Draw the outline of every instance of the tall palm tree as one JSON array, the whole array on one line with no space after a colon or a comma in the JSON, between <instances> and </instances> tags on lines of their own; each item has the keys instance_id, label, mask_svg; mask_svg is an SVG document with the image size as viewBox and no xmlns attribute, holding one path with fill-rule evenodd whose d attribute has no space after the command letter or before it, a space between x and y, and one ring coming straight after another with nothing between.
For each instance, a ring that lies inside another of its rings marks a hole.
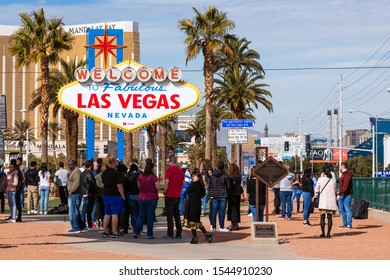
<instances>
[{"instance_id":1,"label":"tall palm tree","mask_svg":"<svg viewBox=\"0 0 390 280\"><path fill-rule=\"evenodd\" d=\"M60 53L65 50L70 50L75 39L70 32L66 32L63 27L63 23L62 19L53 18L49 19L46 18L43 8L29 13L20 13L19 15L23 25L14 33L10 37L10 46L9 50L12 55L16 57L16 62L15 66L19 69L23 66L27 66L31 63L39 63L42 77L40 114L41 120L42 162L48 162L48 145L47 141L48 135L49 105L49 96L50 86L49 82L50 64L54 64L58 62L60 58Z\"/></svg>"},{"instance_id":2,"label":"tall palm tree","mask_svg":"<svg viewBox=\"0 0 390 280\"><path fill-rule=\"evenodd\" d=\"M149 158L151 158L154 163L156 156L156 148L155 137L157 133L157 124L155 123L153 124L149 124L151 125L147 126L147 131L149 150Z\"/></svg>"},{"instance_id":3,"label":"tall palm tree","mask_svg":"<svg viewBox=\"0 0 390 280\"><path fill-rule=\"evenodd\" d=\"M19 156L22 157L23 155L23 151L24 143L27 139L27 130L29 131L29 135L28 139L29 143L31 143L35 144L36 140L32 135L30 132L32 132L33 128L30 128L31 125L29 121L25 120L16 120L13 127L6 130L5 131L5 139L9 141L16 141L19 149ZM28 165L27 161L25 165Z\"/></svg>"},{"instance_id":4,"label":"tall palm tree","mask_svg":"<svg viewBox=\"0 0 390 280\"><path fill-rule=\"evenodd\" d=\"M174 156L175 154L175 150L178 148L182 148L183 150L186 146L187 145L183 143L184 141L185 140L181 137L177 135L176 135L174 131L169 131L167 134L167 139L166 143L168 150L168 156Z\"/></svg>"},{"instance_id":5,"label":"tall palm tree","mask_svg":"<svg viewBox=\"0 0 390 280\"><path fill-rule=\"evenodd\" d=\"M237 69L244 69L250 72L256 72L264 75L264 70L258 59L260 59L260 56L258 52L254 50L249 48L250 41L245 38L240 39L236 36L230 35L226 35L224 39L224 44L220 51L216 54L214 62L217 70L222 70L223 72L230 71Z\"/></svg>"},{"instance_id":6,"label":"tall palm tree","mask_svg":"<svg viewBox=\"0 0 390 280\"><path fill-rule=\"evenodd\" d=\"M243 69L237 68L231 71L220 73L221 79L216 79L215 82L218 86L215 88L217 104L224 105L230 109L232 119L243 119L248 117L243 114L248 109L253 110L252 106L258 110L258 104L263 105L270 113L274 110L271 102L266 97L272 97L270 92L263 88L269 85L258 83L259 80L263 79L263 76L257 72L251 73ZM237 161L235 149L232 147L232 163ZM241 145L239 145L239 153L241 158Z\"/></svg>"},{"instance_id":7,"label":"tall palm tree","mask_svg":"<svg viewBox=\"0 0 390 280\"><path fill-rule=\"evenodd\" d=\"M133 144L134 146L133 137L133 133L131 132L126 132L125 134L124 132L125 149L125 163L129 163L133 158Z\"/></svg>"},{"instance_id":8,"label":"tall palm tree","mask_svg":"<svg viewBox=\"0 0 390 280\"><path fill-rule=\"evenodd\" d=\"M52 69L49 75L49 92L48 96L49 100L49 104L53 106L53 117L57 116L59 111L61 110L62 116L65 120L66 124L66 131L65 135L66 143L67 160L71 159L76 160L78 156L78 123L79 113L62 107L58 100L57 95L60 88L65 85L74 81L74 73L77 68L85 65L86 61L80 60L75 64L75 59L72 59L68 62L60 58L61 70L56 69ZM33 110L41 104L42 100L41 92L43 88L39 87L33 94L31 103L28 110Z\"/></svg>"},{"instance_id":9,"label":"tall palm tree","mask_svg":"<svg viewBox=\"0 0 390 280\"><path fill-rule=\"evenodd\" d=\"M53 151L54 162L56 169L58 165L57 162L57 158L56 154L55 143L57 139L58 133L61 133L62 129L59 122L49 122L49 131L50 137L52 141Z\"/></svg>"},{"instance_id":10,"label":"tall palm tree","mask_svg":"<svg viewBox=\"0 0 390 280\"><path fill-rule=\"evenodd\" d=\"M217 155L217 130L219 130L222 119L230 119L231 115L227 108L223 103L222 106L217 106L217 104L213 104L211 108L211 113L213 117L212 119L211 126L212 129L211 134L212 161L210 163L208 159L205 159L205 165L206 167L210 165L214 167L218 166L217 165L218 160ZM197 118L198 118L204 122L206 113L205 109L201 109L197 114Z\"/></svg>"},{"instance_id":11,"label":"tall palm tree","mask_svg":"<svg viewBox=\"0 0 390 280\"><path fill-rule=\"evenodd\" d=\"M191 138L194 137L195 139L195 149L199 149L201 147L202 137L204 136L205 132L205 126L203 121L199 118L195 118L195 120L193 122L189 124L187 129L185 131L185 136L190 136ZM200 164L201 162L200 160L196 160L195 162L195 166L196 168L200 168Z\"/></svg>"},{"instance_id":12,"label":"tall palm tree","mask_svg":"<svg viewBox=\"0 0 390 280\"><path fill-rule=\"evenodd\" d=\"M160 126L161 135L160 140L158 144L160 148L161 152L161 174L162 182L165 182L166 161L167 155L167 142L168 132L172 131L172 127L171 125L175 122L174 117L170 117L170 118L158 122L159 128Z\"/></svg>"},{"instance_id":13,"label":"tall palm tree","mask_svg":"<svg viewBox=\"0 0 390 280\"><path fill-rule=\"evenodd\" d=\"M205 154L206 159L211 160L211 135L212 129L211 125L212 117L211 113L213 89L214 80L213 76L215 69L213 61L215 53L219 50L223 44L222 40L229 31L234 28L234 22L227 18L227 13L220 11L214 7L210 6L202 13L193 7L196 16L192 19L185 19L179 20L178 25L179 29L184 32L187 36L185 40L186 48L186 66L189 60L195 59L200 52L202 52L204 60L203 65L203 71L205 82L205 109L206 113Z\"/></svg>"}]
</instances>

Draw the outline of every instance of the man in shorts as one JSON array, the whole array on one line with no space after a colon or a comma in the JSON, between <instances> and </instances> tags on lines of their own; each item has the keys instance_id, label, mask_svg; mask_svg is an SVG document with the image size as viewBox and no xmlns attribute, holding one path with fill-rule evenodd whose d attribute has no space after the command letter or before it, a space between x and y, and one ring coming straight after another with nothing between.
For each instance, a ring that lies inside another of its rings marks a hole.
<instances>
[{"instance_id":1,"label":"man in shorts","mask_svg":"<svg viewBox=\"0 0 390 280\"><path fill-rule=\"evenodd\" d=\"M115 157L111 157L108 162L106 170L102 173L103 189L104 212L103 229L102 237L109 237L108 228L111 220L112 228L112 233L111 237L115 238L119 237L118 228L119 214L121 214L123 210L123 205L125 197L122 182L122 175L117 171L118 161Z\"/></svg>"}]
</instances>

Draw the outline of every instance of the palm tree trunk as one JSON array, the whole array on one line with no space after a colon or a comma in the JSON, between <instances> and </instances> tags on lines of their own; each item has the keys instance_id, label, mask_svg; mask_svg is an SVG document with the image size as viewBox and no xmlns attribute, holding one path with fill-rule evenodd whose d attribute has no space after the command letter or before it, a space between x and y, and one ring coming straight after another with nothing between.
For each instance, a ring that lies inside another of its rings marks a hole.
<instances>
[{"instance_id":1,"label":"palm tree trunk","mask_svg":"<svg viewBox=\"0 0 390 280\"><path fill-rule=\"evenodd\" d=\"M195 139L195 149L198 150L200 149L201 145L201 140L202 139L199 138ZM201 168L201 161L200 159L196 159L195 162L195 167L199 169L199 170L203 170Z\"/></svg>"},{"instance_id":2,"label":"palm tree trunk","mask_svg":"<svg viewBox=\"0 0 390 280\"><path fill-rule=\"evenodd\" d=\"M42 152L42 162L48 163L48 140L47 142L48 134L48 130L49 108L49 62L46 57L42 57L40 62L41 62L42 83L41 102L40 112L41 116L41 130Z\"/></svg>"},{"instance_id":3,"label":"palm tree trunk","mask_svg":"<svg viewBox=\"0 0 390 280\"><path fill-rule=\"evenodd\" d=\"M130 163L133 157L133 133L129 132L130 133L125 133L125 148L126 146L125 153L125 163Z\"/></svg>"},{"instance_id":4,"label":"palm tree trunk","mask_svg":"<svg viewBox=\"0 0 390 280\"><path fill-rule=\"evenodd\" d=\"M217 130L213 128L212 131L211 148L212 146L212 165L215 169L216 168L218 160L217 155Z\"/></svg>"},{"instance_id":5,"label":"palm tree trunk","mask_svg":"<svg viewBox=\"0 0 390 280\"><path fill-rule=\"evenodd\" d=\"M155 141L156 129L156 125L154 124L147 126L148 141L149 145L149 158L151 158L154 163L155 161Z\"/></svg>"},{"instance_id":6,"label":"palm tree trunk","mask_svg":"<svg viewBox=\"0 0 390 280\"><path fill-rule=\"evenodd\" d=\"M209 160L216 161L212 157L212 147L211 149L212 141L212 118L211 114L212 104L212 95L214 79L213 78L213 57L212 53L209 49L208 42L205 42L205 47L203 48L204 60L204 66L205 88L205 106L206 118L205 149L205 160Z\"/></svg>"},{"instance_id":7,"label":"palm tree trunk","mask_svg":"<svg viewBox=\"0 0 390 280\"><path fill-rule=\"evenodd\" d=\"M67 156L67 160L73 160L77 162L77 156L78 136L78 115L76 116L68 116L64 119L66 119L66 144Z\"/></svg>"},{"instance_id":8,"label":"palm tree trunk","mask_svg":"<svg viewBox=\"0 0 390 280\"><path fill-rule=\"evenodd\" d=\"M56 141L55 135L52 135L52 139L53 151L54 163L56 168L58 167L57 160L55 145L55 141Z\"/></svg>"}]
</instances>

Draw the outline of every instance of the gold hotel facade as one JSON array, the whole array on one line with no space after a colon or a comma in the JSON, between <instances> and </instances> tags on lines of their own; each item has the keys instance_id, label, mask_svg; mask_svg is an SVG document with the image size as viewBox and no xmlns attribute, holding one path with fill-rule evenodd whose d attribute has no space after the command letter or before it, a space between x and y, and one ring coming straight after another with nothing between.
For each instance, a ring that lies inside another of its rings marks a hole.
<instances>
[{"instance_id":1,"label":"gold hotel facade","mask_svg":"<svg viewBox=\"0 0 390 280\"><path fill-rule=\"evenodd\" d=\"M39 107L32 111L28 110L32 98L32 94L39 86L40 69L38 64L34 64L17 69L15 67L15 58L11 56L8 50L10 43L10 37L20 26L10 26L0 25L0 94L6 95L7 105L7 123L8 127L12 127L16 120L28 120L33 129L30 133L38 140L35 145L30 145L29 153L39 156L41 152ZM75 36L75 41L72 49L61 54L62 58L68 61L72 59L79 60L86 60L87 31L90 29L104 29L105 23L108 29L123 29L123 45L127 47L123 49L123 60L130 60L139 61L140 55L140 39L138 27L138 23L130 21L120 21L116 22L85 24L65 26L64 28ZM95 121L95 158L108 156L103 147L108 144L111 148L113 143L117 141L117 130L99 121ZM52 146L49 138L49 156L54 151L66 154L66 144L64 135L65 131L65 123L61 119L61 112L55 116L50 111L50 122L59 122L63 130L58 134L55 147ZM18 148L17 143L5 141L4 149L6 153L2 159L7 163L9 160L18 156ZM86 142L86 120L85 116L79 116L79 144ZM134 146L133 151L136 158L140 157L142 152L140 148L139 141L144 142L138 138L145 134L137 131L133 132ZM103 56L101 55L95 58L95 66L99 66L103 67ZM108 61L108 65L114 65L120 62L115 59L117 58L109 54ZM61 65L51 65L51 67L56 67L61 71Z\"/></svg>"}]
</instances>

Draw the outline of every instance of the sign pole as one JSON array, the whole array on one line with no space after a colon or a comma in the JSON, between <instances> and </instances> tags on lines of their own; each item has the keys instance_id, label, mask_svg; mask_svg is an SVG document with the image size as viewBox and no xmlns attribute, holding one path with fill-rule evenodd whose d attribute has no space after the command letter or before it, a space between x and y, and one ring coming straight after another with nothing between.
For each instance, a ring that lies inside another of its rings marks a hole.
<instances>
[{"instance_id":1,"label":"sign pole","mask_svg":"<svg viewBox=\"0 0 390 280\"><path fill-rule=\"evenodd\" d=\"M255 206L256 210L256 214L254 213L251 214L254 215L255 215L256 219L257 222L259 218L257 214L259 213L258 208L259 210L259 184L258 179L255 179L256 183L256 208Z\"/></svg>"},{"instance_id":2,"label":"sign pole","mask_svg":"<svg viewBox=\"0 0 390 280\"><path fill-rule=\"evenodd\" d=\"M268 185L265 185L265 190L266 194L265 192L266 205L265 210L266 214L265 217L265 221L268 222L269 220L269 206L268 204L269 198Z\"/></svg>"}]
</instances>

